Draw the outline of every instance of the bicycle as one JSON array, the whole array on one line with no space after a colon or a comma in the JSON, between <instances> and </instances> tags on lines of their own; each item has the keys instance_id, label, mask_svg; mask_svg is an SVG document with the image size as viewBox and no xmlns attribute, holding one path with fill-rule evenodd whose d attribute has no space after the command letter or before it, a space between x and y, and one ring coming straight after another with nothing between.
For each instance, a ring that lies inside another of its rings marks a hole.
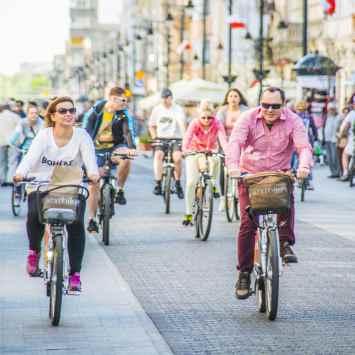
<instances>
[{"instance_id":1,"label":"bicycle","mask_svg":"<svg viewBox=\"0 0 355 355\"><path fill-rule=\"evenodd\" d=\"M108 246L110 237L110 222L111 218L115 215L115 211L114 202L117 191L117 178L112 173L113 168L116 164L112 161L111 157L118 157L121 159L132 159L128 155L124 153L110 152L104 152L96 155L104 157L104 162L103 169L104 173L100 180L100 188L99 213L99 224L101 225L102 235L102 240L104 245Z\"/></svg>"},{"instance_id":2,"label":"bicycle","mask_svg":"<svg viewBox=\"0 0 355 355\"><path fill-rule=\"evenodd\" d=\"M354 177L355 163L355 159L354 155L352 155L349 164L349 186L352 187L354 186Z\"/></svg>"},{"instance_id":3,"label":"bicycle","mask_svg":"<svg viewBox=\"0 0 355 355\"><path fill-rule=\"evenodd\" d=\"M260 173L252 175L245 175L241 178L247 186L250 203L248 210L249 217L257 224L258 229L255 242L254 251L254 264L252 274L252 288L250 293L256 295L257 308L259 312L266 313L268 320L275 320L278 312L279 294L279 277L281 276L283 264L280 254L280 246L277 217L279 213L287 211L290 207L290 193L292 184L292 180L291 176L285 173Z\"/></svg>"},{"instance_id":4,"label":"bicycle","mask_svg":"<svg viewBox=\"0 0 355 355\"><path fill-rule=\"evenodd\" d=\"M225 188L224 192L225 200L225 209L226 217L228 222L232 222L235 220L240 220L239 211L239 204L238 193L235 179L229 176L228 172L227 171L225 167L225 182L224 186Z\"/></svg>"},{"instance_id":5,"label":"bicycle","mask_svg":"<svg viewBox=\"0 0 355 355\"><path fill-rule=\"evenodd\" d=\"M172 154L173 156L173 148L176 144L180 145L182 140L183 139L176 138L172 139L168 138L159 138L154 141L153 144L154 147L161 147L164 153L163 166L162 182L163 192L163 197L165 205L165 213L168 214L170 213L171 199L171 194L176 192L172 187L173 185L173 180L175 179L174 174L175 165L174 164Z\"/></svg>"},{"instance_id":6,"label":"bicycle","mask_svg":"<svg viewBox=\"0 0 355 355\"><path fill-rule=\"evenodd\" d=\"M195 199L193 205L193 223L195 226L195 238L206 242L210 234L213 212L213 202L214 196L212 180L210 173L210 166L209 157L221 157L221 154L217 153L201 151L203 152L192 152L185 155L186 157L189 156L200 155L203 160L202 163L199 158L199 176L195 190Z\"/></svg>"},{"instance_id":7,"label":"bicycle","mask_svg":"<svg viewBox=\"0 0 355 355\"><path fill-rule=\"evenodd\" d=\"M64 185L48 188L48 181L38 181L31 179L26 179L25 181L36 187L36 202L39 213L39 221L47 226L48 233L45 238L44 265L41 275L44 279L47 297L49 297L49 317L53 326L58 326L60 321L62 305L62 295L76 294L69 291L69 273L70 269L67 248L67 241L68 237L66 227L77 219L80 213L81 203L87 200L89 193L87 189L80 185ZM72 191L68 195L68 188ZM43 192L43 187L47 188ZM72 192L74 188L75 193Z\"/></svg>"}]
</instances>

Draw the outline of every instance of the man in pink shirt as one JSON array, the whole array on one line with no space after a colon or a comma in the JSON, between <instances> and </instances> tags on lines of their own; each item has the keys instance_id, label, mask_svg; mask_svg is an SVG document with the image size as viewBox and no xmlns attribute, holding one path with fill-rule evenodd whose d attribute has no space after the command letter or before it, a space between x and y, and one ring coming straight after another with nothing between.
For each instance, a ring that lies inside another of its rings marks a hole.
<instances>
[{"instance_id":1,"label":"man in pink shirt","mask_svg":"<svg viewBox=\"0 0 355 355\"><path fill-rule=\"evenodd\" d=\"M312 162L312 149L302 120L290 110L284 107L285 97L284 93L280 88L269 87L262 94L260 107L247 111L243 113L232 131L227 150L227 165L231 176L239 176L243 173L256 173L268 171L289 171L290 167L292 151L296 150L299 156L299 168L296 175L300 178L304 178L308 176ZM256 226L249 218L246 209L249 204L249 197L245 186L241 180L238 185L241 216L241 224L237 240L238 248L238 265L239 275L236 287L236 298L244 299L249 297L250 281L250 273L253 267L253 253L255 240ZM279 222L279 228L281 255L286 262L297 262L297 258L291 247L295 242L294 227L294 198L292 193L291 200L291 209L287 215L280 215Z\"/></svg>"}]
</instances>

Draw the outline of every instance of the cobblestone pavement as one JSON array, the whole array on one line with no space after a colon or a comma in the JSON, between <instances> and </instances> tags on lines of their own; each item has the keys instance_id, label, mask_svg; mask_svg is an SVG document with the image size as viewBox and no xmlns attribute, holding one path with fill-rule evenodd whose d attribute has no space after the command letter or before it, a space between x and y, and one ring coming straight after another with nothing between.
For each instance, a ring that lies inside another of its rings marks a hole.
<instances>
[{"instance_id":1,"label":"cobblestone pavement","mask_svg":"<svg viewBox=\"0 0 355 355\"><path fill-rule=\"evenodd\" d=\"M355 188L351 190L347 185L326 178L326 168L317 169L315 175L316 190L306 195L307 202L297 206L297 240L296 251L299 258L299 264L287 267L282 274L279 315L275 322L267 321L264 315L256 312L254 297L241 301L234 298L235 268L235 234L239 224L227 224L223 215L215 211L211 238L205 243L192 239L192 229L181 226L184 202L173 199L171 215L164 215L162 199L152 195L152 179L148 159L141 164L136 164L127 189L128 205L119 209L119 216L115 217L111 247L104 248L129 284L138 299L175 354L355 354L355 231L353 227L355 208L354 200Z\"/></svg>"}]
</instances>

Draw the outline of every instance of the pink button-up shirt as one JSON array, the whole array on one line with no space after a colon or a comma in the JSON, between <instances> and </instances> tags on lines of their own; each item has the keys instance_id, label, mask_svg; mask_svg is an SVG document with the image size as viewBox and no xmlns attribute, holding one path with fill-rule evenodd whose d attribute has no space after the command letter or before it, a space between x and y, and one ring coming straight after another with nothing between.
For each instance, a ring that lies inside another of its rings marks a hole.
<instances>
[{"instance_id":1,"label":"pink button-up shirt","mask_svg":"<svg viewBox=\"0 0 355 355\"><path fill-rule=\"evenodd\" d=\"M203 126L200 124L199 119L195 119L190 123L183 139L182 148L182 152L195 151L214 151L218 149L218 139L223 149L226 152L227 144L227 140L225 130L223 124L219 122L215 117L206 131Z\"/></svg>"},{"instance_id":2,"label":"pink button-up shirt","mask_svg":"<svg viewBox=\"0 0 355 355\"><path fill-rule=\"evenodd\" d=\"M294 150L296 150L299 156L299 167L304 168L310 168L313 162L312 155L312 148L309 142L305 127L301 119L290 110L286 108L282 110L280 119L276 121L270 130L266 125L264 120L261 115L261 109L258 108L249 110L242 114L235 125L230 138L227 150L227 165L230 170L239 170L243 172L254 173L266 171L272 171L289 170L291 166L291 157Z\"/></svg>"}]
</instances>

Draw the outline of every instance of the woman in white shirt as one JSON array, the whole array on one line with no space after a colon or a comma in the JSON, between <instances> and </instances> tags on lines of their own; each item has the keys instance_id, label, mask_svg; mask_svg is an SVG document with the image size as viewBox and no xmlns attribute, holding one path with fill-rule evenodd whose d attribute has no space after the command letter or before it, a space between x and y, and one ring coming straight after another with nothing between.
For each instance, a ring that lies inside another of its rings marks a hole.
<instances>
[{"instance_id":1,"label":"woman in white shirt","mask_svg":"<svg viewBox=\"0 0 355 355\"><path fill-rule=\"evenodd\" d=\"M98 182L99 176L93 143L90 137L84 129L74 127L75 119L75 109L73 100L69 97L57 97L48 105L45 117L45 124L46 128L41 130L34 139L28 152L18 167L14 179L15 183L21 181L30 174L38 176L44 180L50 180L55 167L60 166L65 169L86 167L89 179L94 183ZM85 231L83 218L85 207L83 203L82 208L81 219L67 226L68 236L68 249L70 265L70 272L69 287L71 291L81 291L80 273L85 245ZM41 241L44 233L44 225L39 222L36 200L37 192L31 192L28 197L27 231L29 242L29 251L27 259L27 271L30 276L39 276L38 264L40 256Z\"/></svg>"}]
</instances>

